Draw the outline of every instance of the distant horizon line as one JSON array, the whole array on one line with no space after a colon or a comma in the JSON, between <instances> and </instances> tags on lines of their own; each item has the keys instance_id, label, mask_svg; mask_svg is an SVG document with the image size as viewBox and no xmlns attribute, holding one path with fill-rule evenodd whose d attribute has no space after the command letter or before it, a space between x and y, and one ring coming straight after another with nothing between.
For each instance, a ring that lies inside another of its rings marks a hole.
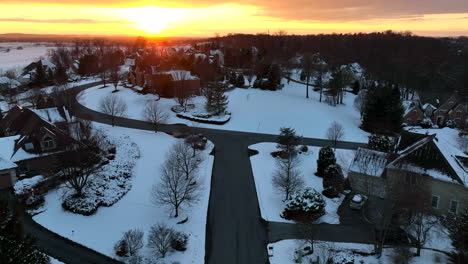
<instances>
[{"instance_id":1,"label":"distant horizon line","mask_svg":"<svg viewBox=\"0 0 468 264\"><path fill-rule=\"evenodd\" d=\"M52 38L60 38L58 37L67 38L134 38L141 37L149 39L208 39L216 36L149 36L134 34L129 35L103 34L84 34L78 33L74 34L48 33L28 33L10 32L8 33L0 33L0 42L6 37L15 38L31 38L35 37ZM395 33L402 33L407 31L384 30L383 31L361 32L351 32L341 33L337 32L331 33L321 33L299 34L286 34L293 36L302 36L323 35L344 34L342 35L351 34L365 34L382 33L388 31L392 31ZM459 38L468 37L468 35L462 35L454 36L446 35L436 36L420 35L410 31L406 32L411 32L412 36L435 38ZM219 36L224 37L230 35L254 35L263 34L274 35L274 31L273 33L266 32L252 33L236 32L238 33L229 33Z\"/></svg>"}]
</instances>

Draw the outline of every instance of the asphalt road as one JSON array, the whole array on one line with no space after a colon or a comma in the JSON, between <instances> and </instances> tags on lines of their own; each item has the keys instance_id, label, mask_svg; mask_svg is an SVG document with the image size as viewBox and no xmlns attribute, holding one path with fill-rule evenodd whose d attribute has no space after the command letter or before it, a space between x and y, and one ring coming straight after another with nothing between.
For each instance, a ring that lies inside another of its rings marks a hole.
<instances>
[{"instance_id":1,"label":"asphalt road","mask_svg":"<svg viewBox=\"0 0 468 264\"><path fill-rule=\"evenodd\" d=\"M276 135L232 131L217 129L197 128L197 133L202 133L215 144L215 156L208 213L206 240L206 249L205 264L263 264L268 262L266 244L273 239L268 236L267 228L268 224L261 219L255 185L248 153L248 146L260 142L276 142ZM85 264L108 263L104 256L86 248L77 246L74 242L58 238L56 234L40 228L35 222L25 221L26 229L36 234L40 246L46 250L49 254L70 264L79 263ZM74 115L80 118L106 124L112 124L110 118L104 114L91 110L77 103L73 110ZM116 118L115 125L134 129L153 130L152 125L147 122L125 118ZM162 125L160 130L169 133L194 131L189 126L179 124ZM275 226L273 236L282 237L288 237L295 233L289 227L272 225ZM317 146L331 145L330 141L321 139L303 138L303 144ZM350 149L355 149L363 144L351 142L337 142L337 148ZM73 88L81 91L99 84L99 82L80 86Z\"/></svg>"}]
</instances>

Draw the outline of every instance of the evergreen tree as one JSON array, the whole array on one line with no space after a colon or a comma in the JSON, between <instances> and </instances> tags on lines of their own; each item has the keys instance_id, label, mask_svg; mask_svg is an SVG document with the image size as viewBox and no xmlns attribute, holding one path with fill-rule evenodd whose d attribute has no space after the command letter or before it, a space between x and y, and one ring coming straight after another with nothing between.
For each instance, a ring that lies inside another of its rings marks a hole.
<instances>
[{"instance_id":1,"label":"evergreen tree","mask_svg":"<svg viewBox=\"0 0 468 264\"><path fill-rule=\"evenodd\" d=\"M323 179L323 188L326 189L333 189L333 192L337 194L342 192L344 188L344 178L341 166L337 164L331 164L324 170Z\"/></svg>"},{"instance_id":2,"label":"evergreen tree","mask_svg":"<svg viewBox=\"0 0 468 264\"><path fill-rule=\"evenodd\" d=\"M363 129L370 131L398 131L401 127L403 111L400 95L398 87L393 87L390 85L378 85L377 87L371 88L368 91L365 103L362 124Z\"/></svg>"},{"instance_id":3,"label":"evergreen tree","mask_svg":"<svg viewBox=\"0 0 468 264\"><path fill-rule=\"evenodd\" d=\"M68 76L66 67L61 64L58 64L56 67L54 74L54 78L53 78L56 83L62 85L60 84L65 84L68 80Z\"/></svg>"},{"instance_id":4,"label":"evergreen tree","mask_svg":"<svg viewBox=\"0 0 468 264\"><path fill-rule=\"evenodd\" d=\"M8 202L5 198L0 198L0 263L5 264L28 264L32 263L37 264L46 264L50 263L50 258L38 250L33 239L23 234L22 226L18 218L18 213L10 213Z\"/></svg>"},{"instance_id":5,"label":"evergreen tree","mask_svg":"<svg viewBox=\"0 0 468 264\"><path fill-rule=\"evenodd\" d=\"M468 257L468 209L458 215L450 217L448 220L447 226L449 231L449 235L452 241L452 245L455 250L450 254L450 258L453 264L462 264L467 263Z\"/></svg>"},{"instance_id":6,"label":"evergreen tree","mask_svg":"<svg viewBox=\"0 0 468 264\"><path fill-rule=\"evenodd\" d=\"M36 72L33 76L33 80L32 83L33 85L41 87L46 84L47 81L46 72L44 68L41 63L37 63L36 66Z\"/></svg>"},{"instance_id":7,"label":"evergreen tree","mask_svg":"<svg viewBox=\"0 0 468 264\"><path fill-rule=\"evenodd\" d=\"M335 155L332 149L333 148L327 147L320 148L319 155L317 162L317 170L316 175L320 177L324 176L325 169L329 167L331 165L336 164L336 160Z\"/></svg>"},{"instance_id":8,"label":"evergreen tree","mask_svg":"<svg viewBox=\"0 0 468 264\"><path fill-rule=\"evenodd\" d=\"M270 67L268 74L268 85L267 89L272 90L277 90L281 85L281 70L278 64L272 64Z\"/></svg>"},{"instance_id":9,"label":"evergreen tree","mask_svg":"<svg viewBox=\"0 0 468 264\"><path fill-rule=\"evenodd\" d=\"M224 114L226 110L228 105L228 98L225 94L222 86L218 84L215 84L213 88L211 96L211 105L208 109L216 115Z\"/></svg>"},{"instance_id":10,"label":"evergreen tree","mask_svg":"<svg viewBox=\"0 0 468 264\"><path fill-rule=\"evenodd\" d=\"M383 152L389 152L393 150L394 146L392 139L390 137L383 135L371 134L373 135L369 136L368 143L368 147L371 149Z\"/></svg>"},{"instance_id":11,"label":"evergreen tree","mask_svg":"<svg viewBox=\"0 0 468 264\"><path fill-rule=\"evenodd\" d=\"M294 129L289 127L281 127L280 130L280 135L278 136L277 143L277 148L283 151L284 151L290 155L295 155L297 151L296 148L299 145L300 141L300 137L296 135L296 133Z\"/></svg>"},{"instance_id":12,"label":"evergreen tree","mask_svg":"<svg viewBox=\"0 0 468 264\"><path fill-rule=\"evenodd\" d=\"M360 85L359 81L356 80L353 84L353 88L352 93L356 95L359 93L360 89Z\"/></svg>"}]
</instances>

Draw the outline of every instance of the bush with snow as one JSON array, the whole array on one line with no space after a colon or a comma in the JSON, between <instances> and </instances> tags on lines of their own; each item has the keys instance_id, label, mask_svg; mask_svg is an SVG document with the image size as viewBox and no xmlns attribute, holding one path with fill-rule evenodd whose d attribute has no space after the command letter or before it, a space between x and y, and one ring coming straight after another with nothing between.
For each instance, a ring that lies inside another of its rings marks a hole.
<instances>
[{"instance_id":1,"label":"bush with snow","mask_svg":"<svg viewBox=\"0 0 468 264\"><path fill-rule=\"evenodd\" d=\"M382 135L373 134L369 136L368 145L369 148L375 150L383 152L388 152L394 149L394 143L392 139L388 136Z\"/></svg>"},{"instance_id":2,"label":"bush with snow","mask_svg":"<svg viewBox=\"0 0 468 264\"><path fill-rule=\"evenodd\" d=\"M326 168L327 168L331 165L336 163L335 153L333 151L330 147L322 147L319 152L319 156L317 162L317 170L316 175L320 177L323 177Z\"/></svg>"},{"instance_id":3,"label":"bush with snow","mask_svg":"<svg viewBox=\"0 0 468 264\"><path fill-rule=\"evenodd\" d=\"M117 147L115 158L104 165L100 169L92 178L89 185L84 188L84 196L80 197L67 193L62 204L63 208L72 212L85 215L90 215L95 213L99 206L111 206L121 199L132 187L131 180L133 173L133 169L140 154L138 146L127 135L114 140L113 144Z\"/></svg>"},{"instance_id":4,"label":"bush with snow","mask_svg":"<svg viewBox=\"0 0 468 264\"><path fill-rule=\"evenodd\" d=\"M323 177L323 186L324 190L330 189L332 189L327 192L332 195L329 195L331 196L325 195L329 198L333 198L338 197L341 192L343 191L344 187L344 178L341 166L337 164L331 164L325 169Z\"/></svg>"},{"instance_id":5,"label":"bush with snow","mask_svg":"<svg viewBox=\"0 0 468 264\"><path fill-rule=\"evenodd\" d=\"M16 195L21 195L29 193L33 187L34 188L37 185L44 180L44 177L40 175L24 179L16 182L14 186L14 190Z\"/></svg>"},{"instance_id":6,"label":"bush with snow","mask_svg":"<svg viewBox=\"0 0 468 264\"><path fill-rule=\"evenodd\" d=\"M425 118L420 122L420 126L423 128L431 128L433 125L433 123L431 119L426 117L427 118Z\"/></svg>"},{"instance_id":7,"label":"bush with snow","mask_svg":"<svg viewBox=\"0 0 468 264\"><path fill-rule=\"evenodd\" d=\"M457 122L454 120L449 120L446 122L446 126L450 128L457 128L458 126Z\"/></svg>"},{"instance_id":8,"label":"bush with snow","mask_svg":"<svg viewBox=\"0 0 468 264\"><path fill-rule=\"evenodd\" d=\"M325 207L326 203L323 197L320 193L313 189L308 188L300 192L291 195L289 199L285 201L286 207L281 215L282 218L289 220L301 221L302 222L313 221L317 219L325 214Z\"/></svg>"}]
</instances>

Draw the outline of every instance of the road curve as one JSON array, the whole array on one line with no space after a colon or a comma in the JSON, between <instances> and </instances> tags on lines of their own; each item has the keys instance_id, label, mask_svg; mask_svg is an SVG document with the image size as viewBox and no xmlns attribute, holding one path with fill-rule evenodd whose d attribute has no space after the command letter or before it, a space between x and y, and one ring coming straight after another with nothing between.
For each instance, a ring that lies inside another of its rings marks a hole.
<instances>
[{"instance_id":1,"label":"road curve","mask_svg":"<svg viewBox=\"0 0 468 264\"><path fill-rule=\"evenodd\" d=\"M197 131L207 136L216 145L207 222L205 264L262 264L268 262L266 245L271 239L268 235L267 228L268 224L261 219L258 201L250 161L247 150L248 146L256 143L277 141L275 135L204 128L197 128ZM38 245L52 256L69 264L119 263L101 254L63 238L35 223L30 217L26 217L24 221L26 230L37 238ZM76 117L110 125L111 121L107 115L90 109L76 102L72 112ZM152 125L148 122L121 117L115 119L115 126L146 130L153 130ZM191 127L181 124L161 125L160 131L169 133L185 131L191 131ZM303 145L322 146L331 145L330 141L322 139L308 138L303 138ZM337 148L348 149L356 149L365 144L352 142L337 142ZM71 88L81 91L100 84L102 82L96 82ZM278 233L278 237L285 236Z\"/></svg>"}]
</instances>

